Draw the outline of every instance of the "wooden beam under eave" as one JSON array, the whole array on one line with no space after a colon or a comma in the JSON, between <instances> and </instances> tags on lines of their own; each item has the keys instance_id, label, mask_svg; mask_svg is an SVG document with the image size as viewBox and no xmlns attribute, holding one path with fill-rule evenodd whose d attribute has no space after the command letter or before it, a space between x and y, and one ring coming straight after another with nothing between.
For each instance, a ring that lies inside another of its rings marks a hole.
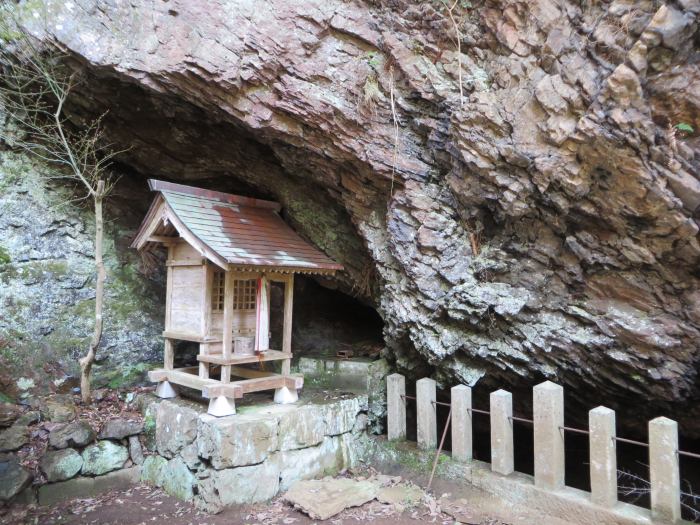
<instances>
[{"instance_id":1,"label":"wooden beam under eave","mask_svg":"<svg viewBox=\"0 0 700 525\"><path fill-rule=\"evenodd\" d=\"M181 242L181 237L175 237L160 235L152 235L147 238L147 242L152 242L168 244L176 243Z\"/></svg>"},{"instance_id":2,"label":"wooden beam under eave","mask_svg":"<svg viewBox=\"0 0 700 525\"><path fill-rule=\"evenodd\" d=\"M285 283L284 294L283 321L282 351L290 356L290 359L285 360L282 364L282 375L288 375L291 370L292 336L292 325L293 303L294 274L289 274Z\"/></svg>"},{"instance_id":3,"label":"wooden beam under eave","mask_svg":"<svg viewBox=\"0 0 700 525\"><path fill-rule=\"evenodd\" d=\"M205 339L209 336L211 327L212 295L214 272L210 265L205 260L202 265L202 280L204 284L202 291L202 303L201 334L203 339Z\"/></svg>"},{"instance_id":4,"label":"wooden beam under eave","mask_svg":"<svg viewBox=\"0 0 700 525\"><path fill-rule=\"evenodd\" d=\"M171 267L167 267L166 293L165 318L165 331L169 331L171 328L172 306L173 284L173 271ZM168 259L172 259L173 255L173 244L168 247Z\"/></svg>"},{"instance_id":5,"label":"wooden beam under eave","mask_svg":"<svg viewBox=\"0 0 700 525\"><path fill-rule=\"evenodd\" d=\"M233 272L225 272L224 297L224 306L223 321L222 336L223 348L222 353L224 358L230 359L232 355L232 332L234 312L234 277Z\"/></svg>"}]
</instances>

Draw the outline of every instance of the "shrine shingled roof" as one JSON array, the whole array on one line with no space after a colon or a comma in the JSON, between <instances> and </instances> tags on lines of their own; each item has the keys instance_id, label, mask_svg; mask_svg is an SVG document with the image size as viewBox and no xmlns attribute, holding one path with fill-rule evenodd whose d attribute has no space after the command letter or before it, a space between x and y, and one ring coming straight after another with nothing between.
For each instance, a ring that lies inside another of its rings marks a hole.
<instances>
[{"instance_id":1,"label":"shrine shingled roof","mask_svg":"<svg viewBox=\"0 0 700 525\"><path fill-rule=\"evenodd\" d=\"M169 235L176 233L213 262L223 267L249 268L266 267L289 271L311 273L332 273L344 267L301 238L279 215L280 207L279 203L234 195L151 179L149 183L151 189L159 194L152 204L132 244L134 248L144 249L154 242L161 242Z\"/></svg>"}]
</instances>

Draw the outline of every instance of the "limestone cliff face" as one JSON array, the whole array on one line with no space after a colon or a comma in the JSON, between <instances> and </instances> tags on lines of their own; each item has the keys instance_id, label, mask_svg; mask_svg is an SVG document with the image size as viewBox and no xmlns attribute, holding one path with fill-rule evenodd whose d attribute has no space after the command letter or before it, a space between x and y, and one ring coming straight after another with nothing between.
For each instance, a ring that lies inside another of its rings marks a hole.
<instances>
[{"instance_id":1,"label":"limestone cliff face","mask_svg":"<svg viewBox=\"0 0 700 525\"><path fill-rule=\"evenodd\" d=\"M30 391L37 393L50 389L65 391L77 385L77 358L86 353L94 321L94 216L88 208L75 205L76 195L67 188L48 184L46 178L59 175L44 164L21 154L0 148L0 399L5 394L17 400ZM142 380L147 362L156 358L162 350L162 275L148 280L137 271L139 256L127 250L128 236L140 222L147 200L128 192L128 178L124 178L107 207L108 219L105 238L105 262L107 267L106 302L104 333L95 368L95 386L119 386Z\"/></svg>"},{"instance_id":2,"label":"limestone cliff face","mask_svg":"<svg viewBox=\"0 0 700 525\"><path fill-rule=\"evenodd\" d=\"M109 110L106 123L112 141L131 148L121 160L141 173L189 181L245 184L258 194L280 199L293 226L348 268L341 286L373 303L384 318L386 345L399 367L420 375L430 368L445 382L527 385L546 377L564 384L583 405L645 399L645 415L665 413L680 419L685 430L700 433L700 333L698 210L700 191L697 133L672 132L680 122L700 127L700 70L696 0L607 2L493 0L465 2L455 9L463 55L457 57L455 32L443 3L382 0L359 2L324 0L102 2L83 0L75 2L48 2L46 12L30 20L41 35L40 21L86 74L79 98L70 108L74 121Z\"/></svg>"}]
</instances>

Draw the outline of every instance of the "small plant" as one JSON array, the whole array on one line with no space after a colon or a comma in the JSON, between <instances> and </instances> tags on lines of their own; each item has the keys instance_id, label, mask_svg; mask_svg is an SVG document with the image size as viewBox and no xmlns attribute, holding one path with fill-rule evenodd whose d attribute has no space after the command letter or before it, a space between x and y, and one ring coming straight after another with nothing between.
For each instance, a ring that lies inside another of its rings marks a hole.
<instances>
[{"instance_id":1,"label":"small plant","mask_svg":"<svg viewBox=\"0 0 700 525\"><path fill-rule=\"evenodd\" d=\"M672 152L675 154L678 152L677 137L679 133L686 135L690 135L694 133L694 127L690 124L685 122L681 122L673 125L669 121L666 131L666 138Z\"/></svg>"},{"instance_id":2,"label":"small plant","mask_svg":"<svg viewBox=\"0 0 700 525\"><path fill-rule=\"evenodd\" d=\"M392 166L392 170L390 195L393 196L394 181L399 151L399 124L396 110L395 95L395 88L394 69L392 64L389 68L390 92L390 104L394 128L394 148Z\"/></svg>"},{"instance_id":3,"label":"small plant","mask_svg":"<svg viewBox=\"0 0 700 525\"><path fill-rule=\"evenodd\" d=\"M67 66L63 51L56 44L40 45L20 23L9 3L0 7L0 63L2 67L2 80L0 84L0 105L8 117L24 132L21 137L0 133L0 138L32 155L48 162L61 171L59 177L73 181L80 190L81 196L75 200L91 200L94 208L95 226L94 248L95 272L95 311L92 339L85 355L78 360L81 372L81 394L84 404L91 401L91 373L103 332L103 310L106 270L103 259L104 247L104 227L103 204L116 182L109 170L111 161L118 152L112 150L106 142L101 124L102 116L91 120L81 130L73 128L63 108L72 97L79 80L77 74Z\"/></svg>"},{"instance_id":4,"label":"small plant","mask_svg":"<svg viewBox=\"0 0 700 525\"><path fill-rule=\"evenodd\" d=\"M9 253L6 249L1 246L0 247L0 265L2 265L7 264L11 262L11 258Z\"/></svg>"},{"instance_id":5,"label":"small plant","mask_svg":"<svg viewBox=\"0 0 700 525\"><path fill-rule=\"evenodd\" d=\"M692 125L685 122L680 122L675 125L674 128L679 131L690 134L694 133L694 128Z\"/></svg>"},{"instance_id":6,"label":"small plant","mask_svg":"<svg viewBox=\"0 0 700 525\"><path fill-rule=\"evenodd\" d=\"M365 56L365 60L369 66L376 70L379 66L380 64L379 59L379 55L377 51L368 51Z\"/></svg>"}]
</instances>

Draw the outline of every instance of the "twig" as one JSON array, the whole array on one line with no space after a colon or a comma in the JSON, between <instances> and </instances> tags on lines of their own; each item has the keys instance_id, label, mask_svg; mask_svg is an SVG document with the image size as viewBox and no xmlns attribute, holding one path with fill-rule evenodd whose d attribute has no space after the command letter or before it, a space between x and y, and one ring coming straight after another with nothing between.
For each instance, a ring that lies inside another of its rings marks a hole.
<instances>
[{"instance_id":1,"label":"twig","mask_svg":"<svg viewBox=\"0 0 700 525\"><path fill-rule=\"evenodd\" d=\"M464 98L462 78L461 45L462 34L459 28L459 24L454 16L454 11L460 0L455 0L451 7L446 4L448 15L452 23L455 33L455 37L457 49L458 82L459 83L460 101L460 109L463 109L463 102Z\"/></svg>"},{"instance_id":2,"label":"twig","mask_svg":"<svg viewBox=\"0 0 700 525\"><path fill-rule=\"evenodd\" d=\"M429 491L431 487L439 459L444 443L446 436L447 431L451 421L451 417L452 407L450 407L445 425L441 438L440 443L438 448L433 462L431 474L427 486L426 490Z\"/></svg>"},{"instance_id":3,"label":"twig","mask_svg":"<svg viewBox=\"0 0 700 525\"><path fill-rule=\"evenodd\" d=\"M397 115L395 105L395 99L394 88L395 84L394 79L394 70L392 65L389 68L390 92L390 102L394 128L394 146L392 166L390 196L393 196L394 180L398 158L399 142L399 128Z\"/></svg>"}]
</instances>

